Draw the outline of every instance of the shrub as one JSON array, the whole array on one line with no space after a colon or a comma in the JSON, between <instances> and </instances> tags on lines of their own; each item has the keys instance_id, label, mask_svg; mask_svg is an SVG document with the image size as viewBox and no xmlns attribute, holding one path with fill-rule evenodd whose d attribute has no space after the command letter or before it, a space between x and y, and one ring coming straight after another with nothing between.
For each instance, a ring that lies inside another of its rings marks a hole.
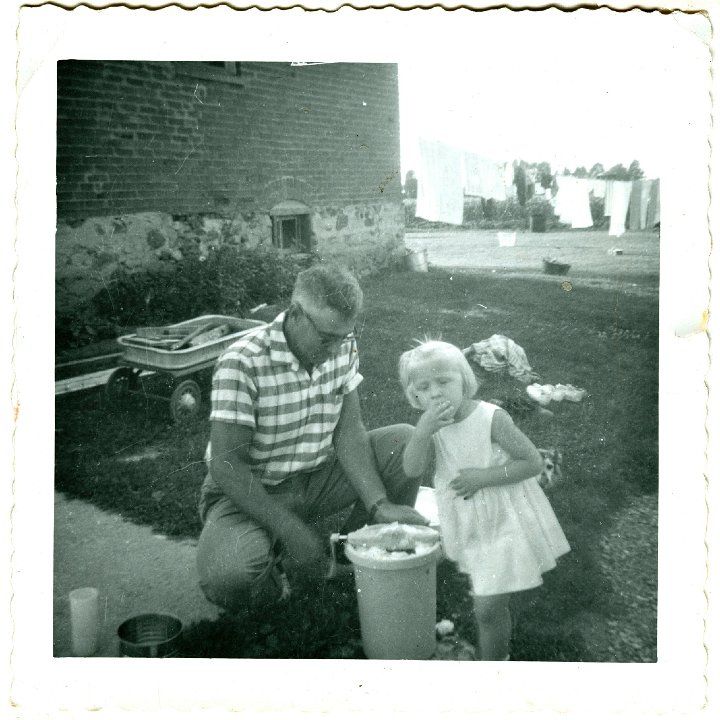
<instances>
[{"instance_id":1,"label":"shrub","mask_svg":"<svg viewBox=\"0 0 720 720\"><path fill-rule=\"evenodd\" d=\"M114 323L107 319L98 316L93 307L85 305L74 311L61 312L57 314L55 324L55 344L57 350L80 347L90 344L96 341L116 336L116 327Z\"/></svg>"},{"instance_id":2,"label":"shrub","mask_svg":"<svg viewBox=\"0 0 720 720\"><path fill-rule=\"evenodd\" d=\"M529 228L529 214L528 207L521 206L517 200L511 198L503 201L466 196L464 200L464 207L462 227L466 228L500 230L524 230ZM406 228L430 228L457 227L444 223L434 222L416 217L416 201L411 199L404 199Z\"/></svg>"},{"instance_id":3,"label":"shrub","mask_svg":"<svg viewBox=\"0 0 720 720\"><path fill-rule=\"evenodd\" d=\"M494 205L492 201L486 201L481 198L473 197L466 197L464 201L463 218L463 226L478 227L482 224L485 219L491 219L494 214Z\"/></svg>"},{"instance_id":4,"label":"shrub","mask_svg":"<svg viewBox=\"0 0 720 720\"><path fill-rule=\"evenodd\" d=\"M242 316L257 304L281 302L290 295L297 273L314 258L303 259L264 247L251 249L227 246L212 248L205 259L194 254L185 259L134 272L122 266L111 275L104 289L97 294L88 305L56 317L56 345L58 349L80 346L98 340L116 336L138 326L170 324L206 314L224 314Z\"/></svg>"},{"instance_id":5,"label":"shrub","mask_svg":"<svg viewBox=\"0 0 720 720\"><path fill-rule=\"evenodd\" d=\"M596 197L593 195L590 199L590 207L593 224L594 229L603 229L609 227L609 218L605 216L604 212L605 202L604 198L600 197Z\"/></svg>"}]
</instances>

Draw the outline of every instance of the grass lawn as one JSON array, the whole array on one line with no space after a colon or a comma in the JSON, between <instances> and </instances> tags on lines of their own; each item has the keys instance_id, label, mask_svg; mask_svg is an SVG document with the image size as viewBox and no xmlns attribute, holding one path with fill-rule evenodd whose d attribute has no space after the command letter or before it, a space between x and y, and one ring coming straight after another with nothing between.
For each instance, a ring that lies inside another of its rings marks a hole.
<instances>
[{"instance_id":1,"label":"grass lawn","mask_svg":"<svg viewBox=\"0 0 720 720\"><path fill-rule=\"evenodd\" d=\"M539 447L558 447L563 451L565 483L550 493L550 499L572 547L538 589L514 597L514 660L587 661L598 659L573 622L586 613L607 617L612 614L612 590L598 563L599 541L613 514L636 495L657 495L658 285L656 269L650 263L629 280L606 288L574 276L571 289L562 288L562 278L520 276L488 271L470 272L432 268L428 273L390 273L364 281L366 312L360 347L363 381L360 391L368 428L398 422L415 422L416 412L407 405L396 377L396 359L417 337L437 336L463 347L496 333L506 335L524 348L530 363L545 383L572 383L589 391L582 403L553 403L554 417L545 418L518 405L514 420ZM182 429L171 423L166 402L135 395L120 409L109 409L101 390L95 389L56 398L56 489L176 538L196 538L200 530L196 506L204 471L202 458L209 431L206 419ZM355 592L351 576L320 585L297 577L294 595L282 611L252 611L242 620L226 617L189 628L184 639L187 656L305 658L362 657ZM438 618L452 618L461 637L475 642L465 581L444 562L438 569ZM523 389L510 380L487 378L479 395L510 400L523 397Z\"/></svg>"}]
</instances>

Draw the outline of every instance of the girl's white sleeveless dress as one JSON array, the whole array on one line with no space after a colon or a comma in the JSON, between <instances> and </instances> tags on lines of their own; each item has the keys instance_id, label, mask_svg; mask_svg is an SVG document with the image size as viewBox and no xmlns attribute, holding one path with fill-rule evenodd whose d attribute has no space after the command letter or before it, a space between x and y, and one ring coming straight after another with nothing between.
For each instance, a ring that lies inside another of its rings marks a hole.
<instances>
[{"instance_id":1,"label":"girl's white sleeveless dress","mask_svg":"<svg viewBox=\"0 0 720 720\"><path fill-rule=\"evenodd\" d=\"M480 401L477 407L464 420L442 428L434 434L436 466L434 481L445 554L458 565L460 571L470 576L474 595L492 595L528 589L542 584L541 574L556 567L556 559L571 549L547 498L535 477L516 483L481 489L467 501L450 489L449 483L463 467L486 467L505 464L506 458L502 450L491 443L491 422L497 406Z\"/></svg>"}]
</instances>

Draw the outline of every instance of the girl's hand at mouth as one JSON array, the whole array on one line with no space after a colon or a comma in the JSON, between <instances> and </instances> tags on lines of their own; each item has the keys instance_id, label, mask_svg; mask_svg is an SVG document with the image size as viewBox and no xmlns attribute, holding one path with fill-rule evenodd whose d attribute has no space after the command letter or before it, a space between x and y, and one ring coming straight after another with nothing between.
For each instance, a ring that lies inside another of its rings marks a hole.
<instances>
[{"instance_id":1,"label":"girl's hand at mouth","mask_svg":"<svg viewBox=\"0 0 720 720\"><path fill-rule=\"evenodd\" d=\"M418 422L418 429L431 435L441 428L454 423L455 408L447 401L441 400L429 406L425 411Z\"/></svg>"}]
</instances>

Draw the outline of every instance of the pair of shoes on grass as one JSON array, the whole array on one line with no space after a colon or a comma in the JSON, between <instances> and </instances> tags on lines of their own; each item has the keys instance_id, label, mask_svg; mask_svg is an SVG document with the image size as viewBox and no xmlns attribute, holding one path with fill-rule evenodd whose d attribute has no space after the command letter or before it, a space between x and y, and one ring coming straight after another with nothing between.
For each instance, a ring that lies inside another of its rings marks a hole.
<instances>
[{"instance_id":1,"label":"pair of shoes on grass","mask_svg":"<svg viewBox=\"0 0 720 720\"><path fill-rule=\"evenodd\" d=\"M549 405L552 400L557 402L565 400L573 402L579 402L585 397L587 390L567 384L559 384L555 385L535 383L526 387L526 391L530 398L543 406Z\"/></svg>"}]
</instances>

